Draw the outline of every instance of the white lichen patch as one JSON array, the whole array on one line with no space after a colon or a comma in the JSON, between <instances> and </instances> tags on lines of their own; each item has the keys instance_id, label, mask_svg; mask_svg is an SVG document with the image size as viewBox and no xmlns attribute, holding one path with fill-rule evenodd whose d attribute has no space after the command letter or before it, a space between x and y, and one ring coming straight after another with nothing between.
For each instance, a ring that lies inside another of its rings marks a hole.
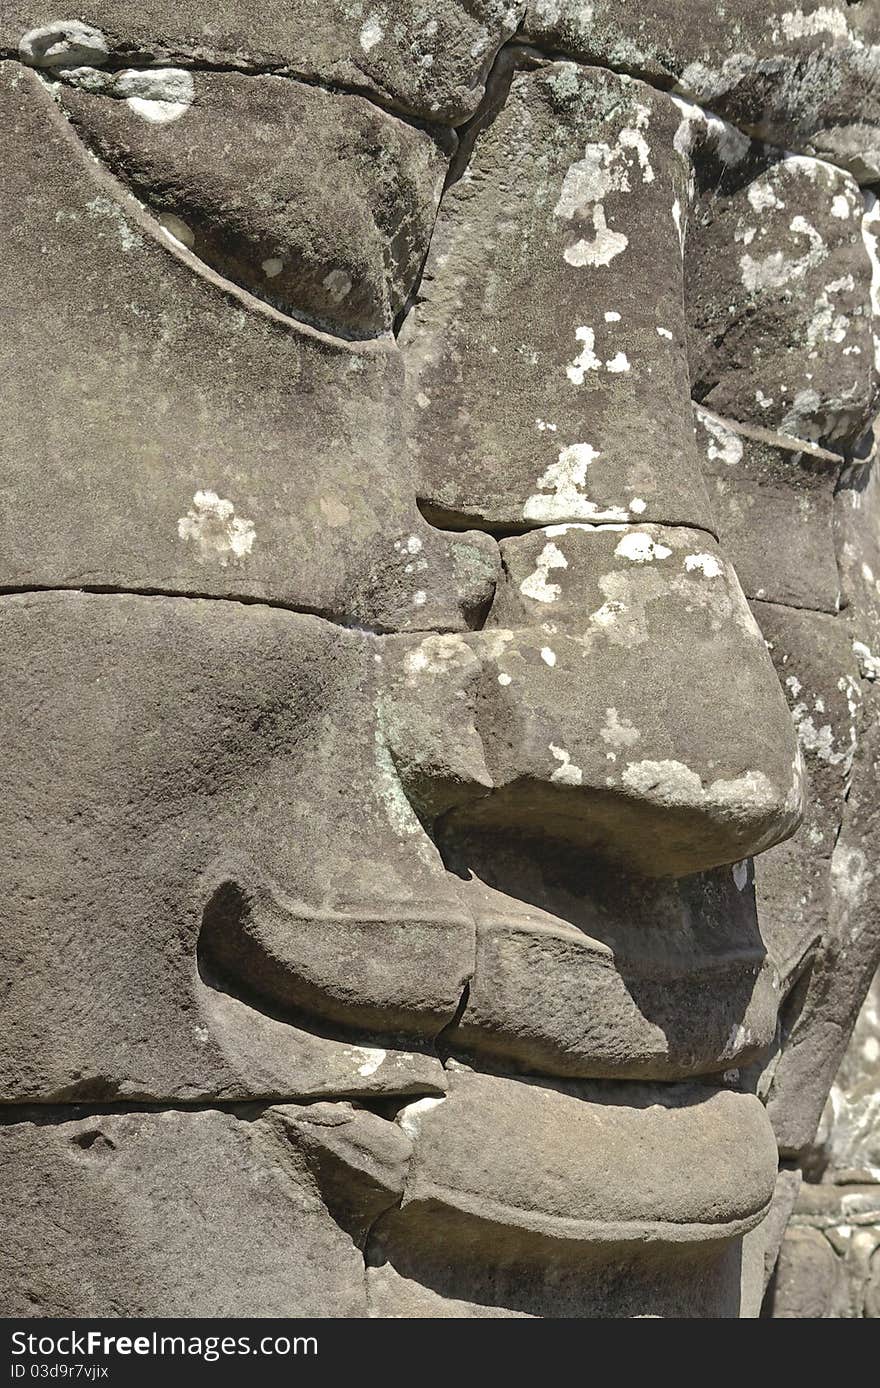
<instances>
[{"instance_id":1,"label":"white lichen patch","mask_svg":"<svg viewBox=\"0 0 880 1388\"><path fill-rule=\"evenodd\" d=\"M752 770L732 779L718 778L705 787L701 775L680 761L671 759L645 760L630 764L623 770L622 781L626 788L658 804L671 808L696 807L713 812L724 820L767 816L780 810L780 799L764 771Z\"/></svg>"},{"instance_id":2,"label":"white lichen patch","mask_svg":"<svg viewBox=\"0 0 880 1388\"><path fill-rule=\"evenodd\" d=\"M843 899L851 908L859 907L864 896L866 888L873 879L874 874L869 870L866 855L860 848L838 841L832 853L831 866L831 881L835 894Z\"/></svg>"},{"instance_id":3,"label":"white lichen patch","mask_svg":"<svg viewBox=\"0 0 880 1388\"><path fill-rule=\"evenodd\" d=\"M331 298L338 304L351 292L353 282L349 274L344 270L338 267L331 270L324 278L322 282Z\"/></svg>"},{"instance_id":4,"label":"white lichen patch","mask_svg":"<svg viewBox=\"0 0 880 1388\"><path fill-rule=\"evenodd\" d=\"M582 385L587 372L599 369L603 363L595 353L595 337L594 330L587 326L578 326L575 332L576 340L583 344L581 350L571 363L566 368L566 375L571 382L576 385Z\"/></svg>"},{"instance_id":5,"label":"white lichen patch","mask_svg":"<svg viewBox=\"0 0 880 1388\"><path fill-rule=\"evenodd\" d=\"M606 369L609 373L616 374L629 372L631 368L627 355L622 351L618 351L613 358L609 359L606 363Z\"/></svg>"},{"instance_id":6,"label":"white lichen patch","mask_svg":"<svg viewBox=\"0 0 880 1388\"><path fill-rule=\"evenodd\" d=\"M268 257L261 262L261 268L264 275L268 278L275 278L284 271L285 263L283 259L279 257Z\"/></svg>"},{"instance_id":7,"label":"white lichen patch","mask_svg":"<svg viewBox=\"0 0 880 1388\"><path fill-rule=\"evenodd\" d=\"M630 240L624 233L609 227L604 200L612 193L630 193L636 175L646 184L655 180L646 136L650 115L649 108L635 101L632 124L622 128L613 146L606 142L593 142L586 146L583 159L572 164L565 174L559 198L554 208L554 216L579 228L590 226L592 236L581 236L566 247L562 255L567 263L577 268L606 266L626 250Z\"/></svg>"},{"instance_id":8,"label":"white lichen patch","mask_svg":"<svg viewBox=\"0 0 880 1388\"><path fill-rule=\"evenodd\" d=\"M352 1048L358 1058L362 1058L362 1062L358 1068L358 1074L366 1078L375 1073L387 1058L387 1051L380 1048L374 1048L357 1046Z\"/></svg>"},{"instance_id":9,"label":"white lichen patch","mask_svg":"<svg viewBox=\"0 0 880 1388\"><path fill-rule=\"evenodd\" d=\"M871 268L870 303L871 307L875 370L880 372L880 203L873 193L865 192L865 211L862 221L862 235Z\"/></svg>"},{"instance_id":10,"label":"white lichen patch","mask_svg":"<svg viewBox=\"0 0 880 1388\"><path fill-rule=\"evenodd\" d=\"M546 494L537 493L528 498L523 509L523 519L549 525L564 520L593 520L597 519L624 520L628 518L628 511L623 507L602 508L584 495L588 469L602 455L587 442L570 444L559 451L556 463L550 465L536 483Z\"/></svg>"},{"instance_id":11,"label":"white lichen patch","mask_svg":"<svg viewBox=\"0 0 880 1388\"><path fill-rule=\"evenodd\" d=\"M732 870L732 875L735 886L739 892L743 892L747 888L749 880L749 869L748 860L744 860L733 865Z\"/></svg>"},{"instance_id":12,"label":"white lichen patch","mask_svg":"<svg viewBox=\"0 0 880 1388\"><path fill-rule=\"evenodd\" d=\"M251 520L236 516L233 503L209 490L199 490L194 494L192 507L177 523L179 539L195 546L197 560L202 563L217 561L221 567L241 562L251 553L256 539L254 525Z\"/></svg>"},{"instance_id":13,"label":"white lichen patch","mask_svg":"<svg viewBox=\"0 0 880 1388\"><path fill-rule=\"evenodd\" d=\"M799 742L804 751L812 752L818 759L829 765L851 764L854 746L835 748L835 734L832 724L819 722L818 727L813 715L817 710L808 713L808 704L800 701L792 710L792 717L797 728Z\"/></svg>"},{"instance_id":14,"label":"white lichen patch","mask_svg":"<svg viewBox=\"0 0 880 1388\"><path fill-rule=\"evenodd\" d=\"M554 744L549 744L549 750L553 758L560 763L551 774L550 779L552 783L570 786L578 786L582 784L583 774L581 768L572 763L570 753L565 749Z\"/></svg>"},{"instance_id":15,"label":"white lichen patch","mask_svg":"<svg viewBox=\"0 0 880 1388\"><path fill-rule=\"evenodd\" d=\"M708 578L720 577L723 573L723 565L716 556L705 553L687 555L684 562L687 572L701 572Z\"/></svg>"},{"instance_id":16,"label":"white lichen patch","mask_svg":"<svg viewBox=\"0 0 880 1388\"><path fill-rule=\"evenodd\" d=\"M573 385L581 386L588 372L601 370L603 366L601 358L595 353L595 334L593 329L587 326L579 326L575 332L575 337L582 345L581 351L566 368L566 375ZM630 363L625 353L619 350L615 355L604 362L605 371L613 374L630 371Z\"/></svg>"},{"instance_id":17,"label":"white lichen patch","mask_svg":"<svg viewBox=\"0 0 880 1388\"><path fill-rule=\"evenodd\" d=\"M802 215L795 215L789 224L789 228L795 235L806 237L809 243L808 249L800 256L788 258L783 250L776 250L757 260L748 251L740 259L741 277L743 285L750 293L754 294L780 289L804 277L809 270L820 263L827 253L825 243L819 232Z\"/></svg>"},{"instance_id":18,"label":"white lichen patch","mask_svg":"<svg viewBox=\"0 0 880 1388\"><path fill-rule=\"evenodd\" d=\"M750 206L758 213L764 213L770 210L785 210L786 203L779 197L778 192L773 186L773 168L769 172L751 182L747 192L747 196Z\"/></svg>"},{"instance_id":19,"label":"white lichen patch","mask_svg":"<svg viewBox=\"0 0 880 1388\"><path fill-rule=\"evenodd\" d=\"M557 664L557 658L555 652L549 647L546 646L541 648L540 653L541 658L545 664L552 668Z\"/></svg>"},{"instance_id":20,"label":"white lichen patch","mask_svg":"<svg viewBox=\"0 0 880 1388\"><path fill-rule=\"evenodd\" d=\"M377 12L371 12L362 25L359 36L360 45L364 53L368 53L381 42L384 37L384 30Z\"/></svg>"},{"instance_id":21,"label":"white lichen patch","mask_svg":"<svg viewBox=\"0 0 880 1388\"><path fill-rule=\"evenodd\" d=\"M734 466L741 462L744 450L742 439L733 429L716 417L697 407L695 411L696 417L710 436L706 449L706 456L709 461L720 461L730 466Z\"/></svg>"},{"instance_id":22,"label":"white lichen patch","mask_svg":"<svg viewBox=\"0 0 880 1388\"><path fill-rule=\"evenodd\" d=\"M105 35L97 28L77 20L58 20L47 25L29 30L20 39L18 47L22 61L36 67L54 69L76 66L102 64L109 54L109 48Z\"/></svg>"},{"instance_id":23,"label":"white lichen patch","mask_svg":"<svg viewBox=\"0 0 880 1388\"><path fill-rule=\"evenodd\" d=\"M777 19L773 16L769 17L766 22L772 29L771 38L773 43L778 44L783 39L789 41L827 35L852 41L852 36L843 11L835 6L819 6L806 15L800 7L786 12Z\"/></svg>"},{"instance_id":24,"label":"white lichen patch","mask_svg":"<svg viewBox=\"0 0 880 1388\"><path fill-rule=\"evenodd\" d=\"M618 543L614 552L616 557L624 558L634 563L643 564L667 558L672 554L672 549L656 539L646 532L640 531L633 531L624 535Z\"/></svg>"},{"instance_id":25,"label":"white lichen patch","mask_svg":"<svg viewBox=\"0 0 880 1388\"><path fill-rule=\"evenodd\" d=\"M880 679L880 657L874 655L866 644L857 640L852 642L852 649L858 660L861 673L864 679L872 681Z\"/></svg>"},{"instance_id":26,"label":"white lichen patch","mask_svg":"<svg viewBox=\"0 0 880 1388\"><path fill-rule=\"evenodd\" d=\"M538 558L535 571L520 584L520 592L525 596L534 600L546 603L556 601L562 592L560 584L547 581L551 570L568 568L568 561L556 544L550 541L543 548Z\"/></svg>"},{"instance_id":27,"label":"white lichen patch","mask_svg":"<svg viewBox=\"0 0 880 1388\"><path fill-rule=\"evenodd\" d=\"M626 717L621 718L616 707L610 707L606 709L604 724L599 734L607 746L617 749L633 746L640 738L641 734Z\"/></svg>"},{"instance_id":28,"label":"white lichen patch","mask_svg":"<svg viewBox=\"0 0 880 1388\"><path fill-rule=\"evenodd\" d=\"M415 1101L402 1108L398 1113L395 1120L404 1132L411 1138L415 1140L419 1135L424 1117L430 1112L446 1101L444 1096L433 1097L429 1096Z\"/></svg>"}]
</instances>

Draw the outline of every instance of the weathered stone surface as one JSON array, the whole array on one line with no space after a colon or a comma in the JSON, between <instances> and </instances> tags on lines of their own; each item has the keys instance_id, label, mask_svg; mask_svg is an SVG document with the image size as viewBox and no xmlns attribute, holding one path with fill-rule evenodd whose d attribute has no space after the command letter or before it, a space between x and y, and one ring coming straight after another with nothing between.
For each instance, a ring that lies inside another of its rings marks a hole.
<instances>
[{"instance_id":1,"label":"weathered stone surface","mask_svg":"<svg viewBox=\"0 0 880 1388\"><path fill-rule=\"evenodd\" d=\"M864 698L863 729L853 764L852 781L830 862L830 893L827 917L816 922L822 929L821 945L816 958L784 1021L783 1048L773 1075L768 1105L782 1150L795 1154L812 1142L827 1095L880 956L880 917L876 893L877 787L880 770L877 697L869 690Z\"/></svg>"},{"instance_id":2,"label":"weathered stone surface","mask_svg":"<svg viewBox=\"0 0 880 1388\"><path fill-rule=\"evenodd\" d=\"M856 184L880 177L877 4L809 1L800 9L562 0L298 0L276 9L100 0L68 17L10 0L0 17L0 93L7 233L0 490L1 964L8 1002L0 1048L0 1148L11 1232L0 1265L19 1314L587 1318L756 1316L802 1171L808 1179L767 1314L876 1315L880 1305L870 1018L846 1042L879 957L880 519L871 419L877 405L880 203ZM836 1070L836 1122L816 1125Z\"/></svg>"},{"instance_id":3,"label":"weathered stone surface","mask_svg":"<svg viewBox=\"0 0 880 1388\"><path fill-rule=\"evenodd\" d=\"M343 343L303 328L210 272L113 184L106 182L33 74L5 64L3 139L10 145L5 194L21 211L7 248L9 275L4 346L4 519L8 538L0 564L0 586L102 587L267 599L374 628L456 628L473 624L491 596L497 558L487 536L443 537L424 523L415 508L415 487L399 460L401 369L392 345ZM46 222L46 199L57 209Z\"/></svg>"},{"instance_id":4,"label":"weathered stone surface","mask_svg":"<svg viewBox=\"0 0 880 1388\"><path fill-rule=\"evenodd\" d=\"M781 1318L876 1318L880 1315L880 1189L876 1186L834 1186L805 1184L784 1240L775 1277L768 1296L765 1314Z\"/></svg>"},{"instance_id":5,"label":"weathered stone surface","mask_svg":"<svg viewBox=\"0 0 880 1388\"><path fill-rule=\"evenodd\" d=\"M115 63L137 57L146 65L174 62L279 70L311 80L357 89L436 121L461 123L479 103L483 81L499 45L514 31L518 9L504 0L441 0L428 6L415 0L380 0L376 5L347 0L298 0L268 9L238 0L218 0L208 13L192 0L148 0L134 8L124 0L90 0L86 27L98 35L84 44L81 32L68 32L71 21L33 0L7 0L0 25L0 44L40 68L94 61L104 50Z\"/></svg>"},{"instance_id":6,"label":"weathered stone surface","mask_svg":"<svg viewBox=\"0 0 880 1388\"><path fill-rule=\"evenodd\" d=\"M678 90L736 124L783 147L826 158L852 169L856 176L870 182L880 174L877 17L871 5L850 6L845 0L804 0L798 5L742 0L733 8L721 7L712 0L689 0L685 13L677 0L648 0L636 10L625 0L533 0L526 13L525 30L533 39L589 63L607 65L643 75L664 85L674 81Z\"/></svg>"},{"instance_id":7,"label":"weathered stone surface","mask_svg":"<svg viewBox=\"0 0 880 1388\"><path fill-rule=\"evenodd\" d=\"M398 784L376 717L376 639L268 607L120 595L53 594L1 599L4 738L18 747L15 761L4 759L3 832L7 844L2 943L12 1019L2 1034L4 1100L150 1098L414 1091L443 1087L437 1060L368 1044L369 1031L430 1039L452 1018L471 965L473 928ZM323 1026L340 1026L363 1046L320 1039ZM332 848L321 806L334 805ZM45 1025L48 998L54 999L52 1027ZM297 1029L308 1016L319 1035Z\"/></svg>"},{"instance_id":8,"label":"weathered stone surface","mask_svg":"<svg viewBox=\"0 0 880 1388\"><path fill-rule=\"evenodd\" d=\"M697 438L703 454L703 470L714 506L720 539L748 598L835 613L840 605L839 579L833 540L833 487L844 465L841 458L809 444L751 426L733 423L697 406L695 413Z\"/></svg>"},{"instance_id":9,"label":"weathered stone surface","mask_svg":"<svg viewBox=\"0 0 880 1388\"><path fill-rule=\"evenodd\" d=\"M761 932L779 972L785 998L800 979L800 986L788 1004L789 1018L783 1025L790 1027L809 974L812 956L826 935L832 904L833 863L851 777L861 714L859 674L846 624L833 616L762 602L753 605L789 703L807 771L806 817L796 835L761 857L754 866ZM791 1097L797 1103L797 1085Z\"/></svg>"},{"instance_id":10,"label":"weathered stone surface","mask_svg":"<svg viewBox=\"0 0 880 1388\"><path fill-rule=\"evenodd\" d=\"M443 1034L446 1045L540 1074L675 1079L702 1072L719 1073L745 1063L773 1040L779 984L762 942L746 864L681 880L650 881L617 871L541 840L529 842L506 834L492 841L476 834L469 840L445 844L447 862L469 877L463 896L476 918L476 960L461 1018Z\"/></svg>"},{"instance_id":11,"label":"weathered stone surface","mask_svg":"<svg viewBox=\"0 0 880 1388\"><path fill-rule=\"evenodd\" d=\"M485 632L468 637L429 637L407 652L396 705L413 715L398 714L390 726L394 752L406 786L454 774L436 770L436 741L422 730L435 724L456 726L438 710L464 702L482 752L482 779L460 773L454 787L461 800L449 824L490 829L531 828L648 875L681 875L743 858L792 833L801 812L800 763L791 724L760 635L734 576L709 535L682 528L561 525L502 542L505 575Z\"/></svg>"},{"instance_id":12,"label":"weathered stone surface","mask_svg":"<svg viewBox=\"0 0 880 1388\"><path fill-rule=\"evenodd\" d=\"M559 522L635 520L712 527L686 410L689 398L682 297L681 240L689 169L674 143L681 117L672 100L627 77L554 62L533 71L514 68L505 105L481 129L466 169L444 198L417 306L404 328L414 450L425 512L442 525L459 527L474 522L505 532Z\"/></svg>"},{"instance_id":13,"label":"weathered stone surface","mask_svg":"<svg viewBox=\"0 0 880 1388\"><path fill-rule=\"evenodd\" d=\"M880 470L875 452L866 459L854 460L843 472L835 498L834 520L843 604L851 623L855 651L863 679L874 684L880 677Z\"/></svg>"},{"instance_id":14,"label":"weathered stone surface","mask_svg":"<svg viewBox=\"0 0 880 1388\"><path fill-rule=\"evenodd\" d=\"M793 1154L806 1151L814 1141L823 1106L880 957L880 911L875 875L880 831L878 824L877 789L880 779L880 701L872 663L880 629L875 572L879 497L871 459L845 470L835 500L835 528L840 565L845 620L829 627L829 619L789 613L774 626L782 639L774 656L790 695L811 774L813 807L798 837L770 853L760 866L767 892L770 920L801 921L798 949L819 945L783 1014L782 1052L773 1074L768 1103L781 1148ZM841 669L838 690L850 706L850 731L833 690L836 669ZM806 840L813 840L823 860L832 851L826 877ZM806 681L795 666L802 657L811 673ZM850 670L844 666L844 645L849 647ZM802 894L795 904L795 882L802 883ZM816 632L812 640L805 640L810 625ZM758 614L763 625L770 612ZM827 709L817 711L817 698Z\"/></svg>"},{"instance_id":15,"label":"weathered stone surface","mask_svg":"<svg viewBox=\"0 0 880 1388\"><path fill-rule=\"evenodd\" d=\"M801 1184L801 1171L784 1167L778 1174L769 1212L758 1226L744 1236L742 1254L742 1290L740 1312L740 1318L756 1318L760 1317L766 1291L773 1275L784 1236Z\"/></svg>"},{"instance_id":16,"label":"weathered stone surface","mask_svg":"<svg viewBox=\"0 0 880 1388\"><path fill-rule=\"evenodd\" d=\"M280 77L167 70L107 72L80 66L55 91L85 143L127 183L168 231L216 270L287 313L345 337L364 338L390 332L424 260L448 163L436 140L360 97L331 93ZM184 102L162 102L165 94L185 96Z\"/></svg>"},{"instance_id":17,"label":"weathered stone surface","mask_svg":"<svg viewBox=\"0 0 880 1388\"><path fill-rule=\"evenodd\" d=\"M826 1178L837 1184L880 1182L880 1090L877 1085L880 1074L880 973L874 979L860 1012L830 1093L825 1115L828 1131L823 1156L827 1164Z\"/></svg>"},{"instance_id":18,"label":"weathered stone surface","mask_svg":"<svg viewBox=\"0 0 880 1388\"><path fill-rule=\"evenodd\" d=\"M844 1290L842 1270L831 1246L818 1231L810 1228L797 1228L790 1231L784 1240L777 1267L773 1289L773 1316L781 1318L830 1318L835 1316L835 1309L840 1303Z\"/></svg>"},{"instance_id":19,"label":"weathered stone surface","mask_svg":"<svg viewBox=\"0 0 880 1388\"><path fill-rule=\"evenodd\" d=\"M310 1109L249 1107L232 1110L113 1112L79 1117L75 1110L0 1125L4 1180L0 1200L6 1233L0 1255L6 1313L13 1316L281 1316L354 1317L366 1315L363 1263L357 1247L323 1202L320 1171L310 1170L304 1129L319 1130Z\"/></svg>"},{"instance_id":20,"label":"weathered stone surface","mask_svg":"<svg viewBox=\"0 0 880 1388\"><path fill-rule=\"evenodd\" d=\"M857 440L876 411L879 383L875 362L876 323L871 310L872 249L862 234L863 198L853 178L830 165L751 142L717 120L707 120L697 108L684 107L680 141L690 152L696 181L685 250L686 295L692 386L695 398L715 414L818 443L836 452Z\"/></svg>"}]
</instances>

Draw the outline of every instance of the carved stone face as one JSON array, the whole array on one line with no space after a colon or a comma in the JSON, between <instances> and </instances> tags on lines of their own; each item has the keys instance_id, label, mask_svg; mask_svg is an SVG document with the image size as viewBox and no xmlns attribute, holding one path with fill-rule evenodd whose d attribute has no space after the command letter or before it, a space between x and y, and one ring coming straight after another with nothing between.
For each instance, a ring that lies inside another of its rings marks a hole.
<instances>
[{"instance_id":1,"label":"carved stone face","mask_svg":"<svg viewBox=\"0 0 880 1388\"><path fill-rule=\"evenodd\" d=\"M636 26L621 3L406 2L216 6L209 25L186 4L97 2L76 22L12 0L0 25L9 200L18 209L5 260L7 419L0 590L6 760L2 950L12 988L0 1056L12 1198L35 1211L11 1252L28 1268L16 1308L32 1314L715 1316L756 1312L771 1201L779 1167L808 1145L880 944L874 873L876 728L862 711L880 631L880 506L866 446L877 390L875 199L858 185L880 177L876 111L859 105L876 52L863 8L743 6L733 37L711 5L654 4ZM48 1232L59 1201L80 1235L74 1252ZM84 1278L75 1260L95 1256L103 1274Z\"/></svg>"}]
</instances>

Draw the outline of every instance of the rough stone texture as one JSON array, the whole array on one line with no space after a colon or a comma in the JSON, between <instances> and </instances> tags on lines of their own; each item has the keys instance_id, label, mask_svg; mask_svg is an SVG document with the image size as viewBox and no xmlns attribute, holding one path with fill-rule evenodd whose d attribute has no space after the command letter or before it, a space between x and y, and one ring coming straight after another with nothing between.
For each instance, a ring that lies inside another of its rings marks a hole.
<instances>
[{"instance_id":1,"label":"rough stone texture","mask_svg":"<svg viewBox=\"0 0 880 1388\"><path fill-rule=\"evenodd\" d=\"M876 343L880 328L871 311L872 251L862 230L864 203L854 178L828 164L749 141L717 120L706 120L698 110L684 106L680 142L690 150L695 184L685 251L686 292L692 386L695 398L714 413L836 449L857 441L873 417L877 402Z\"/></svg>"},{"instance_id":2,"label":"rough stone texture","mask_svg":"<svg viewBox=\"0 0 880 1388\"><path fill-rule=\"evenodd\" d=\"M679 91L736 124L783 147L822 157L850 168L867 183L880 175L880 155L877 59L880 24L874 4L847 5L846 0L803 0L799 5L742 0L735 7L718 5L714 0L689 0L685 13L677 0L647 0L635 10L627 0L532 0L524 23L529 37L581 59L642 74L665 85L673 81Z\"/></svg>"},{"instance_id":3,"label":"rough stone texture","mask_svg":"<svg viewBox=\"0 0 880 1388\"><path fill-rule=\"evenodd\" d=\"M442 0L429 6L417 0L379 0L375 5L349 0L297 0L267 9L248 0L218 0L209 12L192 0L149 0L134 7L125 0L96 0L88 6L88 27L97 30L112 61L128 61L133 54L146 65L170 63L241 66L244 70L270 68L329 85L364 90L374 97L437 121L461 123L479 104L483 81L499 45L514 31L518 9L504 0ZM67 65L69 43L57 10L29 0L7 0L0 25L0 43L37 67ZM72 35L72 54L77 65L84 60L81 36ZM48 38L31 39L32 30L50 30ZM86 61L94 60L95 47L85 50Z\"/></svg>"},{"instance_id":4,"label":"rough stone texture","mask_svg":"<svg viewBox=\"0 0 880 1388\"><path fill-rule=\"evenodd\" d=\"M26 1316L747 1317L777 1315L876 1315L878 1274L873 1014L852 1029L879 957L880 484L871 425L877 405L880 206L869 188L878 177L878 5L808 2L799 8L581 0L298 0L273 8L103 1L68 15L9 0L0 18L5 243L0 581L2 745L0 959L7 988L0 1056L4 1308Z\"/></svg>"},{"instance_id":5,"label":"rough stone texture","mask_svg":"<svg viewBox=\"0 0 880 1388\"><path fill-rule=\"evenodd\" d=\"M139 90L135 78L144 79L144 90L164 92L158 78L142 73L111 73L80 66L57 93L79 136L149 207L167 230L217 271L287 313L347 337L362 338L389 332L409 293L425 256L448 163L429 133L415 129L359 96L341 96L280 77L214 73L180 74L187 80L175 113L165 118L161 99L124 95ZM164 81L174 95L174 79Z\"/></svg>"},{"instance_id":6,"label":"rough stone texture","mask_svg":"<svg viewBox=\"0 0 880 1388\"><path fill-rule=\"evenodd\" d=\"M833 489L843 465L840 457L809 444L745 424L735 424L698 406L695 411L697 438L703 454L703 470L713 502L720 537L747 597L794 607L836 613L841 603L838 571L833 544ZM767 555L772 553L774 562L768 566Z\"/></svg>"},{"instance_id":7,"label":"rough stone texture","mask_svg":"<svg viewBox=\"0 0 880 1388\"><path fill-rule=\"evenodd\" d=\"M4 428L10 459L3 486L7 539L0 562L0 587L97 587L266 599L372 628L466 627L490 598L496 563L491 542L482 535L454 541L431 530L420 517L399 455L401 374L399 359L389 345L366 343L359 349L301 327L215 278L116 185L105 181L33 74L11 63L3 65L4 138L9 150L3 196L20 209L8 255L7 333L3 346ZM32 163L14 154L24 146ZM46 200L56 209L46 222Z\"/></svg>"},{"instance_id":8,"label":"rough stone texture","mask_svg":"<svg viewBox=\"0 0 880 1388\"><path fill-rule=\"evenodd\" d=\"M470 162L444 199L416 309L405 329L414 449L423 507L439 524L460 527L472 521L503 532L551 523L640 520L712 527L688 416L680 241L689 167L674 143L681 117L671 99L625 76L556 62L529 72L527 57L513 52L511 71L498 77L499 88L511 85L503 106L480 127Z\"/></svg>"},{"instance_id":9,"label":"rough stone texture","mask_svg":"<svg viewBox=\"0 0 880 1388\"><path fill-rule=\"evenodd\" d=\"M769 1292L765 1314L781 1318L880 1318L880 1187L805 1185L783 1243L776 1274Z\"/></svg>"},{"instance_id":10,"label":"rough stone texture","mask_svg":"<svg viewBox=\"0 0 880 1388\"><path fill-rule=\"evenodd\" d=\"M384 1315L432 1317L449 1313L448 1295L474 1308L458 1314L491 1314L494 1307L528 1316L667 1315L674 1304L695 1316L736 1316L739 1304L737 1235L758 1223L773 1193L777 1153L760 1106L753 1097L695 1088L673 1089L660 1100L639 1090L550 1089L537 1084L455 1073L448 1099L408 1105L397 1119L414 1138L414 1153L401 1203L377 1221L367 1253L369 1297ZM713 1157L715 1141L736 1155L727 1185ZM473 1262L473 1250L488 1241L496 1251L494 1266ZM482 1147L487 1124L498 1138L490 1151ZM681 1180L681 1161L687 1163L687 1180Z\"/></svg>"},{"instance_id":11,"label":"rough stone texture","mask_svg":"<svg viewBox=\"0 0 880 1388\"><path fill-rule=\"evenodd\" d=\"M4 971L16 1025L2 1034L3 1095L8 1100L160 1098L411 1091L430 1077L430 1089L443 1088L437 1060L321 1039L322 1022L363 1038L370 1029L427 1040L452 1018L470 968L473 927L397 783L377 720L375 640L311 618L258 606L124 595L45 593L1 599L4 738L18 746L16 761L4 759L3 817L11 874L4 895ZM317 1035L287 1026L290 1010L317 1023ZM328 851L324 805L333 805L333 849ZM55 997L53 1026L46 1029L45 998Z\"/></svg>"},{"instance_id":12,"label":"rough stone texture","mask_svg":"<svg viewBox=\"0 0 880 1388\"><path fill-rule=\"evenodd\" d=\"M647 875L683 874L741 859L789 835L801 815L801 769L797 745L761 636L736 581L709 536L682 528L561 525L505 541L501 547L505 575L484 634L425 638L405 656L389 731L404 784L443 781L420 708L429 709L428 730L444 722L442 701L465 703L481 750L479 783L449 769L464 804L440 800L448 825L527 830L539 816L543 831ZM688 694L688 717L670 717L672 690L681 677ZM714 722L710 741L699 711ZM591 669L589 694L582 678Z\"/></svg>"},{"instance_id":13,"label":"rough stone texture","mask_svg":"<svg viewBox=\"0 0 880 1388\"><path fill-rule=\"evenodd\" d=\"M6 1291L4 1310L12 1316L289 1316L348 1317L366 1315L363 1263L355 1241L333 1217L323 1195L321 1163L310 1159L318 1128L308 1108L251 1106L232 1110L114 1112L78 1117L76 1111L3 1124L0 1133L5 1175L2 1196L5 1236L0 1259ZM344 1105L321 1106L348 1111L348 1126L383 1123L369 1114L356 1115ZM372 1175L347 1159L355 1173L351 1185L368 1184ZM35 1212L26 1222L22 1210Z\"/></svg>"},{"instance_id":14,"label":"rough stone texture","mask_svg":"<svg viewBox=\"0 0 880 1388\"><path fill-rule=\"evenodd\" d=\"M786 1318L880 1318L880 1109L878 1103L880 1068L880 973L869 990L831 1090L814 1145L800 1158L814 1184L805 1185L784 1241L779 1267L765 1309L765 1315Z\"/></svg>"},{"instance_id":15,"label":"rough stone texture","mask_svg":"<svg viewBox=\"0 0 880 1388\"><path fill-rule=\"evenodd\" d=\"M880 1093L877 1086L880 1073L880 974L876 975L860 1012L848 1046L831 1090L826 1111L826 1134L823 1155L832 1179L837 1184L880 1182Z\"/></svg>"}]
</instances>

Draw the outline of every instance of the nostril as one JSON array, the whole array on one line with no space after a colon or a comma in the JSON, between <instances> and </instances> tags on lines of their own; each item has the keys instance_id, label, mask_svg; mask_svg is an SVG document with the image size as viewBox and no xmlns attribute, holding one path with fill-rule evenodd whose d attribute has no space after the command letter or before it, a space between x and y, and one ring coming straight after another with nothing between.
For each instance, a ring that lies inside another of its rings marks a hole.
<instances>
[{"instance_id":1,"label":"nostril","mask_svg":"<svg viewBox=\"0 0 880 1388\"><path fill-rule=\"evenodd\" d=\"M460 508L452 502L446 504L436 497L418 496L417 501L418 509L425 520L434 528L442 531L455 533L466 532L481 532L499 542L504 539L526 533L538 527L528 522L492 522L487 520L478 506L471 510Z\"/></svg>"}]
</instances>

